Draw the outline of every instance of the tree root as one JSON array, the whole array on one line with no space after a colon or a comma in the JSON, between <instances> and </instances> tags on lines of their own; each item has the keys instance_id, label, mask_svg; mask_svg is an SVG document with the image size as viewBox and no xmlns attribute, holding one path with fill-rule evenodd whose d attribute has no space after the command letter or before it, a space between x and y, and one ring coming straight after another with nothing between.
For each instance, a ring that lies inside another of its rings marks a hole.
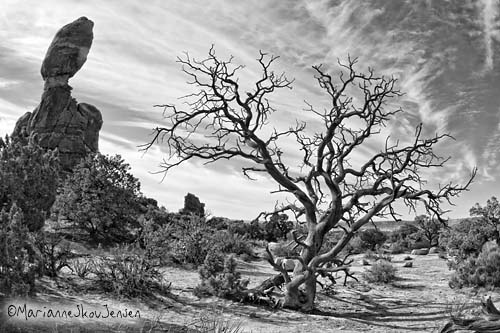
<instances>
[{"instance_id":1,"label":"tree root","mask_svg":"<svg viewBox=\"0 0 500 333\"><path fill-rule=\"evenodd\" d=\"M439 333L448 333L467 330L472 332L491 333L500 332L500 312L495 306L491 300L489 296L486 300L482 301L482 307L483 317L474 318L470 319L462 318L453 318L443 326Z\"/></svg>"},{"instance_id":2,"label":"tree root","mask_svg":"<svg viewBox=\"0 0 500 333\"><path fill-rule=\"evenodd\" d=\"M277 288L281 290L281 288L285 282L285 280L281 273L267 279L261 283L258 287L251 289L245 291L241 296L239 300L242 303L248 303L256 305L261 305L268 306L272 308L276 308L281 307L281 300L273 296L274 289Z\"/></svg>"}]
</instances>

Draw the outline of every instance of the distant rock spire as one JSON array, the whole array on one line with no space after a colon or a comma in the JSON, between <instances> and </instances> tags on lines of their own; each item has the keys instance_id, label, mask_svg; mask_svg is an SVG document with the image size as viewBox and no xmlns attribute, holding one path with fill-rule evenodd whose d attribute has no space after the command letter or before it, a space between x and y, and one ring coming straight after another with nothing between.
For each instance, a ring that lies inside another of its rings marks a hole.
<instances>
[{"instance_id":1,"label":"distant rock spire","mask_svg":"<svg viewBox=\"0 0 500 333\"><path fill-rule=\"evenodd\" d=\"M70 171L78 161L89 153L98 151L98 144L99 132L102 126L102 117L100 111L92 105L84 103L78 103L71 95L71 88L68 83L69 78L73 77L85 63L93 40L93 22L85 17L82 17L66 25L58 31L49 47L41 66L41 74L45 84L40 104L32 113L28 112L19 118L15 126L13 136L36 136L39 144L45 148L59 150L62 168Z\"/></svg>"}]
</instances>

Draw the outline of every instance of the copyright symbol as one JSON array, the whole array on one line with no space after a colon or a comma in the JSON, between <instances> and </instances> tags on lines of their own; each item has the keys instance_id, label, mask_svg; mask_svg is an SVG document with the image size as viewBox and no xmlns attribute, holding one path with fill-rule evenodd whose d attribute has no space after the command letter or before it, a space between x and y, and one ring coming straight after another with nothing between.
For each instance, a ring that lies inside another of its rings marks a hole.
<instances>
[{"instance_id":1,"label":"copyright symbol","mask_svg":"<svg viewBox=\"0 0 500 333\"><path fill-rule=\"evenodd\" d=\"M8 316L11 317L15 316L16 312L16 308L15 305L9 305L8 308Z\"/></svg>"}]
</instances>

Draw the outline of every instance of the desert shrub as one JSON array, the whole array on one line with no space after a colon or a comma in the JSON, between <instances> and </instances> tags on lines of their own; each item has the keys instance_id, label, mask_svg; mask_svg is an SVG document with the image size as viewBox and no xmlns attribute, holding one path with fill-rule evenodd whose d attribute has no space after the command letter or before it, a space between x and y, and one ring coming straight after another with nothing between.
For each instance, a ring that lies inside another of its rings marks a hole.
<instances>
[{"instance_id":1,"label":"desert shrub","mask_svg":"<svg viewBox=\"0 0 500 333\"><path fill-rule=\"evenodd\" d=\"M489 238L495 241L500 246L500 233L499 229L500 223L500 204L497 198L494 196L487 200L486 206L482 206L477 202L470 210L470 216L474 217L481 220L482 224L490 230Z\"/></svg>"},{"instance_id":2,"label":"desert shrub","mask_svg":"<svg viewBox=\"0 0 500 333\"><path fill-rule=\"evenodd\" d=\"M264 232L260 224L257 220L255 220L250 222L247 229L248 230L246 233L251 239L256 240L263 240L265 239L264 234Z\"/></svg>"},{"instance_id":3,"label":"desert shrub","mask_svg":"<svg viewBox=\"0 0 500 333\"><path fill-rule=\"evenodd\" d=\"M246 223L243 221L231 221L227 223L226 222L226 226L225 230L239 235L244 236L251 238L251 234L250 230L251 228L250 223ZM257 221L255 221L258 229L260 230L260 227ZM264 239L262 238L257 238L260 239Z\"/></svg>"},{"instance_id":4,"label":"desert shrub","mask_svg":"<svg viewBox=\"0 0 500 333\"><path fill-rule=\"evenodd\" d=\"M153 222L156 226L162 226L168 224L173 224L176 214L168 212L164 207L158 207L151 204L146 205L145 213L143 214L142 219L145 221L149 221ZM152 200L152 199L141 197L139 199L140 202ZM141 204L144 206L144 203Z\"/></svg>"},{"instance_id":5,"label":"desert shrub","mask_svg":"<svg viewBox=\"0 0 500 333\"><path fill-rule=\"evenodd\" d=\"M392 243L391 252L395 254L405 252L414 248L414 244L417 239L421 237L419 234L419 229L415 226L411 224L404 224L394 231L389 234L389 241Z\"/></svg>"},{"instance_id":6,"label":"desert shrub","mask_svg":"<svg viewBox=\"0 0 500 333\"><path fill-rule=\"evenodd\" d=\"M388 253L378 252L377 255L377 259L375 260L384 260L390 262L391 262L393 257L389 254Z\"/></svg>"},{"instance_id":7,"label":"desert shrub","mask_svg":"<svg viewBox=\"0 0 500 333\"><path fill-rule=\"evenodd\" d=\"M430 248L431 246L431 245L428 240L424 239L420 239L415 241L414 241L410 243L410 248L411 250L415 249Z\"/></svg>"},{"instance_id":8,"label":"desert shrub","mask_svg":"<svg viewBox=\"0 0 500 333\"><path fill-rule=\"evenodd\" d=\"M207 225L213 229L218 230L229 230L234 229L233 232L238 229L239 226L243 226L246 224L242 221L231 221L229 222L227 218L219 217L213 217L209 219L206 221ZM235 232L245 236L245 232L239 233L241 232Z\"/></svg>"},{"instance_id":9,"label":"desert shrub","mask_svg":"<svg viewBox=\"0 0 500 333\"><path fill-rule=\"evenodd\" d=\"M245 236L240 235L232 232L225 231L215 233L212 237L212 241L211 243L214 248L219 250L225 253L232 253L237 255L246 254L250 256L254 255L251 245Z\"/></svg>"},{"instance_id":10,"label":"desert shrub","mask_svg":"<svg viewBox=\"0 0 500 333\"><path fill-rule=\"evenodd\" d=\"M366 251L363 257L365 258L363 259L372 260L376 260L378 256L377 255L374 251L369 250L367 251Z\"/></svg>"},{"instance_id":11,"label":"desert shrub","mask_svg":"<svg viewBox=\"0 0 500 333\"><path fill-rule=\"evenodd\" d=\"M242 261L247 262L249 262L256 258L257 257L244 253L239 256L239 257Z\"/></svg>"},{"instance_id":12,"label":"desert shrub","mask_svg":"<svg viewBox=\"0 0 500 333\"><path fill-rule=\"evenodd\" d=\"M405 240L398 240L395 242L391 244L390 250L392 254L400 254L406 252L410 247L407 241Z\"/></svg>"},{"instance_id":13,"label":"desert shrub","mask_svg":"<svg viewBox=\"0 0 500 333\"><path fill-rule=\"evenodd\" d=\"M211 219L212 222L205 221L205 219L194 215L184 215L180 218L169 225L170 230L166 232L163 236L159 236L159 233L155 231L154 237L165 240L168 240L163 248L169 251L175 262L185 265L200 266L204 261L208 252L212 250L216 250L222 253L232 253L237 255L241 255L245 254L249 257L253 257L254 253L248 237L235 232L230 228L227 230L219 230L214 227L214 220ZM215 227L219 224L215 222Z\"/></svg>"},{"instance_id":14,"label":"desert shrub","mask_svg":"<svg viewBox=\"0 0 500 333\"><path fill-rule=\"evenodd\" d=\"M397 242L395 241L402 240L411 239L413 235L415 235L419 230L415 225L406 223L402 225L397 229L395 231L391 232L389 236L389 240L392 242Z\"/></svg>"},{"instance_id":15,"label":"desert shrub","mask_svg":"<svg viewBox=\"0 0 500 333\"><path fill-rule=\"evenodd\" d=\"M107 243L122 242L130 242L134 240L135 229L139 227L137 220L142 210L139 180L129 173L130 167L119 155L110 157L99 154L91 155L84 159L74 168L73 173L69 175L60 189L53 207L53 212L60 218L68 220L74 227L87 233L91 241Z\"/></svg>"},{"instance_id":16,"label":"desert shrub","mask_svg":"<svg viewBox=\"0 0 500 333\"><path fill-rule=\"evenodd\" d=\"M203 312L191 325L196 332L206 332L229 333L243 333L242 325L241 321L237 320L229 319L224 319L223 314L220 310L218 311L215 309L210 309Z\"/></svg>"},{"instance_id":17,"label":"desert shrub","mask_svg":"<svg viewBox=\"0 0 500 333\"><path fill-rule=\"evenodd\" d=\"M199 266L203 263L208 252L213 249L225 253L232 253L237 255L246 254L250 257L254 255L251 244L246 236L227 230L216 230L202 218L194 215L185 216L174 225L173 233L175 238L171 247L171 252L176 261L183 264Z\"/></svg>"},{"instance_id":18,"label":"desert shrub","mask_svg":"<svg viewBox=\"0 0 500 333\"><path fill-rule=\"evenodd\" d=\"M443 231L440 236L440 244L446 248L452 255L456 256L459 261L464 260L470 256L477 256L480 252L483 246L493 234L490 226L477 219L465 219L452 227Z\"/></svg>"},{"instance_id":19,"label":"desert shrub","mask_svg":"<svg viewBox=\"0 0 500 333\"><path fill-rule=\"evenodd\" d=\"M364 255L364 259L371 260L376 260L374 261L380 260L384 260L390 262L392 261L392 256L389 254L383 253L381 250L375 251L368 250Z\"/></svg>"},{"instance_id":20,"label":"desert shrub","mask_svg":"<svg viewBox=\"0 0 500 333\"><path fill-rule=\"evenodd\" d=\"M470 256L464 260L453 265L455 270L450 281L450 286L461 288L465 286L486 287L500 287L500 249L497 245L487 244L479 254L478 256Z\"/></svg>"},{"instance_id":21,"label":"desert shrub","mask_svg":"<svg viewBox=\"0 0 500 333\"><path fill-rule=\"evenodd\" d=\"M374 250L384 244L384 243L387 239L387 237L385 233L379 230L375 229L367 229L362 231L358 234L361 241L363 242L365 249Z\"/></svg>"},{"instance_id":22,"label":"desert shrub","mask_svg":"<svg viewBox=\"0 0 500 333\"><path fill-rule=\"evenodd\" d=\"M280 214L274 213L269 219L269 221L263 223L264 239L269 242L276 242L280 239L287 240L287 235L293 228L293 222L288 220L288 215L284 214Z\"/></svg>"},{"instance_id":23,"label":"desert shrub","mask_svg":"<svg viewBox=\"0 0 500 333\"><path fill-rule=\"evenodd\" d=\"M236 262L233 256L224 257L224 255L217 251L210 251L207 255L202 266L198 270L201 281L199 285L194 288L193 292L197 297L214 296L231 299L238 300L242 298L242 295L248 284L248 280L242 280L240 273L236 271Z\"/></svg>"},{"instance_id":24,"label":"desert shrub","mask_svg":"<svg viewBox=\"0 0 500 333\"><path fill-rule=\"evenodd\" d=\"M387 240L387 236L381 231L374 229L367 229L358 232L350 241L346 247L346 251L356 254L364 253L368 250L373 251L382 245Z\"/></svg>"},{"instance_id":25,"label":"desert shrub","mask_svg":"<svg viewBox=\"0 0 500 333\"><path fill-rule=\"evenodd\" d=\"M440 236L440 244L446 248L448 252L454 259L448 262L449 268L455 270L450 281L450 286L460 288L464 286L491 287L496 287L500 286L500 269L498 269L500 262L500 250L498 246L488 243L491 240L498 242L498 234L497 225L499 212L497 199L492 197L484 208L477 204L472 208L470 212L472 216L477 216L468 219L464 219L454 226L443 231Z\"/></svg>"},{"instance_id":26,"label":"desert shrub","mask_svg":"<svg viewBox=\"0 0 500 333\"><path fill-rule=\"evenodd\" d=\"M93 262L86 259L75 259L69 264L69 268L74 274L83 279L84 279L92 272L93 268Z\"/></svg>"},{"instance_id":27,"label":"desert shrub","mask_svg":"<svg viewBox=\"0 0 500 333\"><path fill-rule=\"evenodd\" d=\"M4 209L0 211L0 293L8 295L22 295L33 294L35 290L35 280L36 276L39 272L38 259L33 245L35 241L25 222L23 212L14 203L8 212Z\"/></svg>"},{"instance_id":28,"label":"desert shrub","mask_svg":"<svg viewBox=\"0 0 500 333\"><path fill-rule=\"evenodd\" d=\"M0 139L0 209L4 209L8 212L14 203L23 213L24 221L30 231L36 231L41 229L51 207L54 202L59 181L59 163L57 153L53 151L48 151L38 146L34 139L25 140L20 138L13 141L7 136L5 140Z\"/></svg>"},{"instance_id":29,"label":"desert shrub","mask_svg":"<svg viewBox=\"0 0 500 333\"><path fill-rule=\"evenodd\" d=\"M72 256L69 246L69 243L64 241L62 235L54 232L40 231L35 236L35 245L39 252L40 258L41 269L44 275L51 277L56 277L61 269L65 267L69 267L69 260Z\"/></svg>"},{"instance_id":30,"label":"desert shrub","mask_svg":"<svg viewBox=\"0 0 500 333\"><path fill-rule=\"evenodd\" d=\"M249 223L247 223L241 220L237 220L235 221L231 221L227 223L227 230L236 234L247 237L250 240L265 240L265 232L262 225L256 219Z\"/></svg>"},{"instance_id":31,"label":"desert shrub","mask_svg":"<svg viewBox=\"0 0 500 333\"><path fill-rule=\"evenodd\" d=\"M174 231L174 227L170 224L157 224L155 220L139 219L141 227L141 231L137 239L137 243L147 252L148 257L153 258L158 261L162 266L169 263L172 256L171 252L173 248L172 244L173 240L172 235Z\"/></svg>"},{"instance_id":32,"label":"desert shrub","mask_svg":"<svg viewBox=\"0 0 500 333\"><path fill-rule=\"evenodd\" d=\"M154 258L149 257L146 251L137 245L127 246L120 245L112 249L110 257L94 258L91 271L95 274L97 281L104 291L108 292L112 292L118 295L128 297L135 297L143 295L149 295L154 290L158 290L164 292L171 286L166 284L162 274L159 270L157 262Z\"/></svg>"},{"instance_id":33,"label":"desert shrub","mask_svg":"<svg viewBox=\"0 0 500 333\"><path fill-rule=\"evenodd\" d=\"M264 240L268 242L278 242L280 239L287 240L287 235L293 228L293 222L288 220L288 216L285 214L274 214L266 221L259 222L258 219L246 224L244 221L231 221L227 226L227 230L247 237L252 240Z\"/></svg>"},{"instance_id":34,"label":"desert shrub","mask_svg":"<svg viewBox=\"0 0 500 333\"><path fill-rule=\"evenodd\" d=\"M214 231L204 224L202 220L193 215L190 218L190 222L185 222L191 225L187 227L185 226L184 232L177 232L176 234L177 239L172 243L172 254L176 261L182 264L188 264L196 266L202 265L208 252L213 246L212 240Z\"/></svg>"},{"instance_id":35,"label":"desert shrub","mask_svg":"<svg viewBox=\"0 0 500 333\"><path fill-rule=\"evenodd\" d=\"M353 253L354 254L358 254L362 253L366 251L366 248L364 243L359 236L360 235L357 235L353 237L345 248L347 252Z\"/></svg>"},{"instance_id":36,"label":"desert shrub","mask_svg":"<svg viewBox=\"0 0 500 333\"><path fill-rule=\"evenodd\" d=\"M376 262L368 269L363 272L363 277L366 281L374 283L388 283L394 281L396 278L396 268L390 263L384 260L381 260Z\"/></svg>"}]
</instances>

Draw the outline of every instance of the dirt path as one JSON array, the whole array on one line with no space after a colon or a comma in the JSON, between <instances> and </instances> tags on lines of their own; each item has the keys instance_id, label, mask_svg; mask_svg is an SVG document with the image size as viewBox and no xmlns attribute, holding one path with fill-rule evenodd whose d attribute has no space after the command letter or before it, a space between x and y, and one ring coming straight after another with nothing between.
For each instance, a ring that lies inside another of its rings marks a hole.
<instances>
[{"instance_id":1,"label":"dirt path","mask_svg":"<svg viewBox=\"0 0 500 333\"><path fill-rule=\"evenodd\" d=\"M312 314L304 314L286 310L275 311L213 299L198 301L191 295L180 293L193 304L186 304L186 308L196 311L208 306L230 318L240 321L246 332L358 332L362 331L379 332L434 332L448 320L452 305L468 302L477 303L484 294L473 295L470 290L455 291L449 288L448 283L451 273L448 269L445 261L434 254L423 256L413 256L413 268L402 268L406 254L394 255L392 262L398 269L398 280L388 285L367 284L360 279L360 283L353 282L345 286L335 286L333 292L325 293L320 291L317 302L317 311ZM276 273L264 261L255 263L239 263L240 271L255 284ZM352 270L360 273L367 267L361 265L361 257L357 257ZM185 281L186 286L193 286L197 277L191 277L190 281ZM493 300L497 302L500 298L497 293L492 293ZM179 273L172 272L171 279ZM185 278L190 274L184 274Z\"/></svg>"},{"instance_id":2,"label":"dirt path","mask_svg":"<svg viewBox=\"0 0 500 333\"><path fill-rule=\"evenodd\" d=\"M70 289L66 290L52 282L46 282L47 286L53 285L52 292L37 297L36 301L52 306L56 304L79 303L89 307L100 307L104 304L117 309L127 308L141 311L141 320L136 322L142 331L156 331L185 332L184 327L199 327L203 318L210 320L217 317L222 318L234 324L239 322L244 332L306 332L434 332L448 320L451 305L467 302L478 302L482 294L473 295L470 290L454 291L447 286L450 274L445 261L435 255L421 256L414 256L413 268L402 268L405 255L395 255L392 262L398 269L399 280L389 285L366 284L360 277L360 283L353 282L344 287L337 285L328 292L320 291L317 300L317 310L310 315L287 310L275 310L254 306L240 304L216 298L197 299L192 293L193 287L199 283L198 274L194 271L177 268L164 268L165 280L172 282L172 297L127 301L114 299L110 295L88 294L84 296ZM251 280L250 287L276 273L263 261L249 263L239 262L239 268L243 276ZM110 331L128 331L129 324L135 324L130 320L122 320L118 323L106 323ZM353 271L361 272L367 267L361 265L361 257L357 257L353 267ZM84 325L83 332L94 331L98 326ZM499 293L490 293L494 302L500 301ZM137 326L129 330L137 332Z\"/></svg>"}]
</instances>

